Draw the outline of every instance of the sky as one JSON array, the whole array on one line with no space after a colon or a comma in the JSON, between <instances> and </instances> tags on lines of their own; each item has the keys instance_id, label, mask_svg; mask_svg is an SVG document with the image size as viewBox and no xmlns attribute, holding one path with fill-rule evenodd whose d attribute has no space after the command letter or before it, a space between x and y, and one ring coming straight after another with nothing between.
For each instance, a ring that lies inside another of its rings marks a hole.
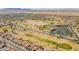
<instances>
[{"instance_id":1,"label":"sky","mask_svg":"<svg viewBox=\"0 0 79 59\"><path fill-rule=\"evenodd\" d=\"M0 8L79 8L79 0L0 0Z\"/></svg>"}]
</instances>

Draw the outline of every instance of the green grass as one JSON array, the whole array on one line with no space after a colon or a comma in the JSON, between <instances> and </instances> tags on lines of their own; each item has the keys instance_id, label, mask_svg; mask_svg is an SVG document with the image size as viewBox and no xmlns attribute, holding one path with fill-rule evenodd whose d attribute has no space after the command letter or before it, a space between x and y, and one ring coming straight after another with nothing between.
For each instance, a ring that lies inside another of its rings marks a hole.
<instances>
[{"instance_id":1,"label":"green grass","mask_svg":"<svg viewBox=\"0 0 79 59\"><path fill-rule=\"evenodd\" d=\"M72 48L71 46L65 43L63 43L58 45L60 46L58 47L63 48L69 50L73 49Z\"/></svg>"},{"instance_id":2,"label":"green grass","mask_svg":"<svg viewBox=\"0 0 79 59\"><path fill-rule=\"evenodd\" d=\"M43 38L36 36L35 36L31 34L26 34L26 36L32 37L40 41L49 43L54 44L56 45L57 43L48 39Z\"/></svg>"},{"instance_id":3,"label":"green grass","mask_svg":"<svg viewBox=\"0 0 79 59\"><path fill-rule=\"evenodd\" d=\"M52 41L51 40L39 37L32 34L28 34L27 32L26 36L32 37L36 39L37 40L42 41L40 42L45 42L50 44L57 45L58 44L58 47L68 50L71 50L73 48L71 46L65 43L59 44L56 42Z\"/></svg>"}]
</instances>

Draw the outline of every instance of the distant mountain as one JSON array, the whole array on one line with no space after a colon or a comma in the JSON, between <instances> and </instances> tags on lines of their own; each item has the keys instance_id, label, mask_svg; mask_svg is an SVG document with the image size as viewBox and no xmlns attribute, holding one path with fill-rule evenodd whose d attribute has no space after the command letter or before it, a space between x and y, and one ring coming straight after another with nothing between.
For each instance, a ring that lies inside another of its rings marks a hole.
<instances>
[{"instance_id":1,"label":"distant mountain","mask_svg":"<svg viewBox=\"0 0 79 59\"><path fill-rule=\"evenodd\" d=\"M79 8L2 8L4 9L0 9L0 11L4 11L13 12L23 12L28 11L26 12L31 11L41 11L54 12L79 12Z\"/></svg>"},{"instance_id":2,"label":"distant mountain","mask_svg":"<svg viewBox=\"0 0 79 59\"><path fill-rule=\"evenodd\" d=\"M19 12L28 11L32 11L32 9L25 8L27 9L23 8L3 8L5 9L1 9L0 11L4 11L13 12Z\"/></svg>"},{"instance_id":3,"label":"distant mountain","mask_svg":"<svg viewBox=\"0 0 79 59\"><path fill-rule=\"evenodd\" d=\"M33 10L40 11L49 11L52 12L50 11L55 12L79 12L79 8L41 8L37 9L33 9Z\"/></svg>"}]
</instances>

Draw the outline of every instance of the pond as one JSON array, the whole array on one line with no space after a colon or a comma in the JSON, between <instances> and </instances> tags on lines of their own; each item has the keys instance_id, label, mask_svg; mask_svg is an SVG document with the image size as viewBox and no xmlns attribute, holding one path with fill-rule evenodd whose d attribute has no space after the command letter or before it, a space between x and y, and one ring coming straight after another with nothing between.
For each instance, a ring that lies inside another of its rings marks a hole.
<instances>
[{"instance_id":1,"label":"pond","mask_svg":"<svg viewBox=\"0 0 79 59\"><path fill-rule=\"evenodd\" d=\"M59 26L61 27L56 27L53 31L53 28L50 32L51 34L56 35L63 36L67 36L72 37L73 35L73 33L69 28L64 26Z\"/></svg>"}]
</instances>

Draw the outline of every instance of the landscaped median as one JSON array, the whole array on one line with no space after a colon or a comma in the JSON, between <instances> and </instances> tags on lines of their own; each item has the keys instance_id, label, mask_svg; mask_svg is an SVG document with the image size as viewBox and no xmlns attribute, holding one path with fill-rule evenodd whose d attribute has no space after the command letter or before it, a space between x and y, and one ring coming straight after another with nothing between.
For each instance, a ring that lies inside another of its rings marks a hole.
<instances>
[{"instance_id":1,"label":"landscaped median","mask_svg":"<svg viewBox=\"0 0 79 59\"><path fill-rule=\"evenodd\" d=\"M30 33L26 33L26 36L31 37L42 42L45 42L50 44L55 45L60 48L68 50L71 50L72 48L72 46L68 45L70 44L62 43L58 43L54 41L50 40L47 38L47 39L40 36L37 36Z\"/></svg>"}]
</instances>

